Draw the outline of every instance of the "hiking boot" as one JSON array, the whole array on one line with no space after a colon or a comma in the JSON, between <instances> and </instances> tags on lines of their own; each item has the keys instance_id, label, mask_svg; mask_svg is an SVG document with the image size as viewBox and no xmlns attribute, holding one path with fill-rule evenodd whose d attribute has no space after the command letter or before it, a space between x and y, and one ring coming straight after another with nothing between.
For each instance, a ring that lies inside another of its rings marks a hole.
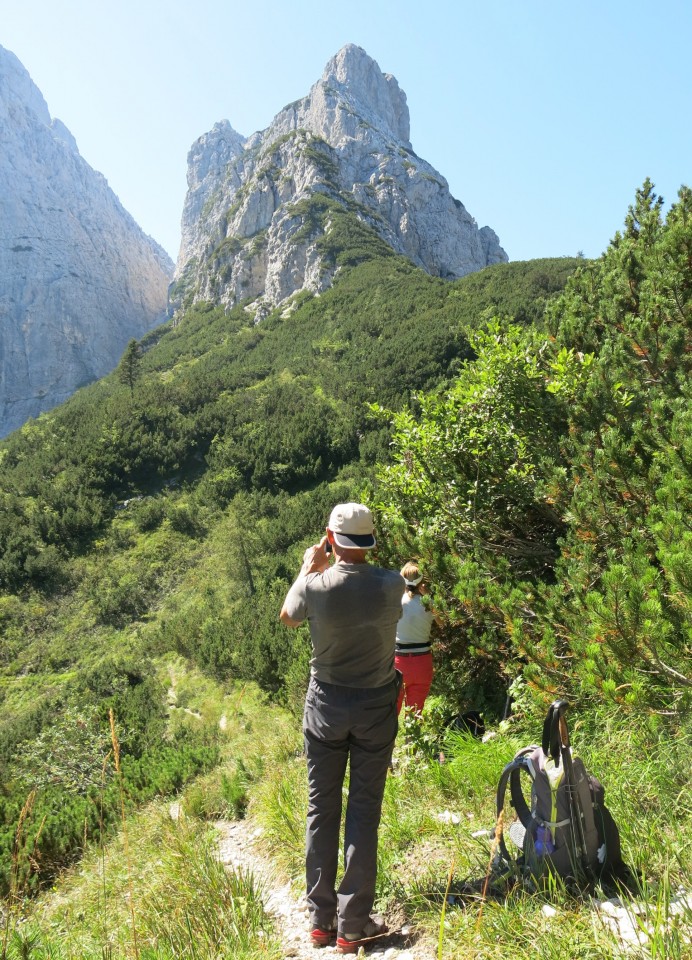
<instances>
[{"instance_id":1,"label":"hiking boot","mask_svg":"<svg viewBox=\"0 0 692 960\"><path fill-rule=\"evenodd\" d=\"M313 946L321 947L330 945L335 941L337 934L337 919L335 915L332 924L325 925L315 924L312 928L310 934L311 941Z\"/></svg>"},{"instance_id":2,"label":"hiking boot","mask_svg":"<svg viewBox=\"0 0 692 960\"><path fill-rule=\"evenodd\" d=\"M373 940L384 935L388 932L388 928L384 922L375 921L371 918L360 932L356 933L342 933L337 937L336 944L338 954L353 954L357 953L360 947L364 946Z\"/></svg>"}]
</instances>

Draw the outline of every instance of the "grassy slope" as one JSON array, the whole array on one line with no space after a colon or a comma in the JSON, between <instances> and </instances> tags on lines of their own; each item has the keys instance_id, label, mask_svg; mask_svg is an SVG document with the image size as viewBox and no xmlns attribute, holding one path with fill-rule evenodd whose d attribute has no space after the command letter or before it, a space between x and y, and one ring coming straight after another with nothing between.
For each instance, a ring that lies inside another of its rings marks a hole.
<instances>
[{"instance_id":1,"label":"grassy slope","mask_svg":"<svg viewBox=\"0 0 692 960\"><path fill-rule=\"evenodd\" d=\"M182 798L183 819L172 824L166 804L150 806L127 821L127 850L122 837L101 849L95 845L79 869L66 874L52 892L25 906L25 922L17 929L17 914L10 917L10 956L84 958L134 955L129 896L132 891L140 955L159 958L194 956L198 958L280 956L276 929L261 908L261 892L247 874L224 876L213 863L213 834L204 821L236 816L248 801L252 822L263 824L266 849L301 895L303 871L302 852L306 795L304 764L294 756L300 743L299 722L277 707L267 704L252 686L221 689L187 670L180 659L167 662L188 709L214 723L224 714L237 718L225 731L222 766L187 788ZM396 751L397 773L388 780L382 819L377 904L394 922L413 922L418 943L413 953L453 958L506 958L621 957L621 948L611 930L598 917L591 900L552 885L542 892L519 887L482 900L478 893L465 893L465 881L483 881L491 858L489 842L472 836L494 823L494 788L503 765L525 740L511 725L485 744L456 735L444 742L445 764L424 757L402 729ZM578 722L573 737L588 765L605 780L609 805L620 825L625 859L641 875L631 894L621 895L635 918L636 903L645 904L635 924L642 924L640 956L683 958L689 955L685 941L692 933L692 913L676 912L677 887L684 881L690 863L682 842L690 812L674 823L664 812L676 806L667 772L683 743L660 742L643 757L634 731L604 729L600 741L580 743ZM21 953L21 938L34 944L30 952ZM618 753L614 757L613 736L617 735ZM596 889L599 897L613 893Z\"/></svg>"}]
</instances>

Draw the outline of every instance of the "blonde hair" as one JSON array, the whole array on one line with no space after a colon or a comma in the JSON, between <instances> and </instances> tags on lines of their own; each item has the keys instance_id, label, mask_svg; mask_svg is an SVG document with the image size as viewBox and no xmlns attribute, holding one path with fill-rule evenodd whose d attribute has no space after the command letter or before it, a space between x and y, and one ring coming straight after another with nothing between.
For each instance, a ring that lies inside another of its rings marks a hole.
<instances>
[{"instance_id":1,"label":"blonde hair","mask_svg":"<svg viewBox=\"0 0 692 960\"><path fill-rule=\"evenodd\" d=\"M415 591L419 585L422 575L418 565L412 561L408 561L402 568L400 572L406 582L406 589L413 591Z\"/></svg>"}]
</instances>

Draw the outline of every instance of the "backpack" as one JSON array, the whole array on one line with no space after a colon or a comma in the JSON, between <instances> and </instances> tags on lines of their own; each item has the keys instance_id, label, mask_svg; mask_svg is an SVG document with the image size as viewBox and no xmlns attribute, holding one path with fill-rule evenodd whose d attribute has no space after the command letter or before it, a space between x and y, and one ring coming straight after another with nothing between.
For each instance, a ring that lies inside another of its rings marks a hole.
<instances>
[{"instance_id":1,"label":"backpack","mask_svg":"<svg viewBox=\"0 0 692 960\"><path fill-rule=\"evenodd\" d=\"M537 877L551 871L566 879L598 879L623 873L619 832L614 820L604 803L604 788L596 778L587 772L582 761L572 754L564 713L569 706L565 700L556 700L550 707L543 726L542 744L528 746L520 750L502 772L497 789L497 837L500 859L510 866L514 862L505 843L503 821L506 791L509 784L511 804L521 825L517 832L514 823L508 831L511 838L523 851L516 862L524 873ZM525 798L522 786L522 776L531 783L530 804Z\"/></svg>"}]
</instances>

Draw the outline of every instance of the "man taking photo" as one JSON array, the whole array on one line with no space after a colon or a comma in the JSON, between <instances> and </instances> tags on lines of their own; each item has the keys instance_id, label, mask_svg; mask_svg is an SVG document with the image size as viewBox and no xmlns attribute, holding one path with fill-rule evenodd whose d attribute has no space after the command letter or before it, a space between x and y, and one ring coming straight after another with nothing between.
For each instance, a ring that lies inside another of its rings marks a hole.
<instances>
[{"instance_id":1,"label":"man taking photo","mask_svg":"<svg viewBox=\"0 0 692 960\"><path fill-rule=\"evenodd\" d=\"M404 582L400 574L368 564L368 552L376 546L372 513L365 505L349 502L335 506L322 541L306 550L302 570L287 594L280 615L281 623L293 628L308 620L313 651L303 725L309 784L306 842L307 899L312 923L312 942L324 946L336 939L337 953L356 953L362 944L387 932L386 926L371 917L375 894L378 830L385 784L398 725L397 714L398 681L394 666L396 627L401 614ZM348 762L350 768L344 842L344 875L336 890L343 785ZM330 565L329 552L336 560Z\"/></svg>"}]
</instances>

